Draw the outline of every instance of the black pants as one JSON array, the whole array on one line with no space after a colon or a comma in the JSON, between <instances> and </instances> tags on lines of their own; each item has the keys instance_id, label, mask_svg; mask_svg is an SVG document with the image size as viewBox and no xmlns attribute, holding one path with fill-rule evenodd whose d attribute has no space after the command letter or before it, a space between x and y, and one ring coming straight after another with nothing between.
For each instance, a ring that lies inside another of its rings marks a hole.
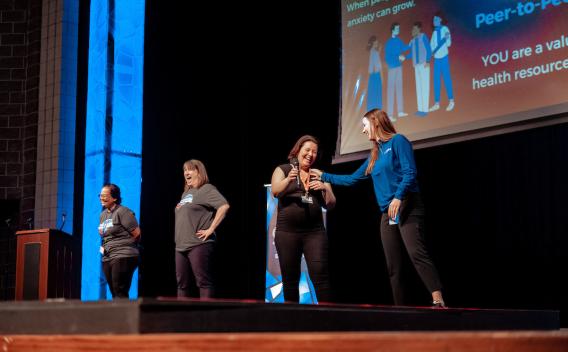
<instances>
[{"instance_id":1,"label":"black pants","mask_svg":"<svg viewBox=\"0 0 568 352\"><path fill-rule=\"evenodd\" d=\"M320 231L305 233L286 232L277 230L275 234L275 246L277 250L282 277L284 294L285 301L299 303L299 282L301 274L301 258L303 253L305 258L309 274L315 289L318 302L331 302L331 293L329 280L328 263L328 241L325 231Z\"/></svg>"},{"instance_id":2,"label":"black pants","mask_svg":"<svg viewBox=\"0 0 568 352\"><path fill-rule=\"evenodd\" d=\"M430 292L440 290L442 286L436 269L427 251L424 240L424 207L419 193L409 193L402 202L400 209L400 219L398 225L389 225L389 218L387 213L382 214L380 229L381 231L381 238L384 250L395 305L404 305L405 289L404 281L402 274L404 250L407 251L418 274L425 285Z\"/></svg>"},{"instance_id":3,"label":"black pants","mask_svg":"<svg viewBox=\"0 0 568 352\"><path fill-rule=\"evenodd\" d=\"M194 247L187 251L179 252L175 251L177 287L177 293L178 297L190 297L191 288L196 285L199 290L199 294L200 298L214 298L215 290L212 262L214 249L214 243L208 242Z\"/></svg>"},{"instance_id":4,"label":"black pants","mask_svg":"<svg viewBox=\"0 0 568 352\"><path fill-rule=\"evenodd\" d=\"M108 261L103 261L103 271L110 289L113 298L128 298L132 279L135 270L138 266L139 261L139 257L126 257L124 258L118 258Z\"/></svg>"}]
</instances>

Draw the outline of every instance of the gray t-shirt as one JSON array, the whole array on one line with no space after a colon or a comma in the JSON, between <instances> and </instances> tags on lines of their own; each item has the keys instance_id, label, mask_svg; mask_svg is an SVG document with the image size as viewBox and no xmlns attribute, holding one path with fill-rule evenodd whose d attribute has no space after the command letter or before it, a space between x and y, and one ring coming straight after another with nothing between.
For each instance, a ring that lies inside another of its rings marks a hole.
<instances>
[{"instance_id":1,"label":"gray t-shirt","mask_svg":"<svg viewBox=\"0 0 568 352\"><path fill-rule=\"evenodd\" d=\"M198 188L192 188L183 193L180 201L176 207L175 212L175 235L176 251L186 251L198 245L208 242L213 242L215 239L215 232L205 241L196 236L196 231L207 229L211 226L213 220L217 209L223 205L228 203L226 200L212 184L205 184Z\"/></svg>"},{"instance_id":2,"label":"gray t-shirt","mask_svg":"<svg viewBox=\"0 0 568 352\"><path fill-rule=\"evenodd\" d=\"M134 214L129 208L118 205L110 212L105 208L100 215L100 223L99 227L103 232L102 238L103 242L102 246L104 249L102 261L109 261L118 258L132 257L139 255L137 240L129 233L139 226Z\"/></svg>"}]
</instances>

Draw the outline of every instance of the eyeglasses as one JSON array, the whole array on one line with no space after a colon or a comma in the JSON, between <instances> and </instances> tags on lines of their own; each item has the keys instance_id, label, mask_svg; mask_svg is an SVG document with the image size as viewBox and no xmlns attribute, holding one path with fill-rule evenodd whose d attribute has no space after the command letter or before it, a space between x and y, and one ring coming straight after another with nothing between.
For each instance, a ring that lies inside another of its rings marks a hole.
<instances>
[{"instance_id":1,"label":"eyeglasses","mask_svg":"<svg viewBox=\"0 0 568 352\"><path fill-rule=\"evenodd\" d=\"M103 194L98 194L98 197L101 199L107 199L111 198L111 195Z\"/></svg>"}]
</instances>

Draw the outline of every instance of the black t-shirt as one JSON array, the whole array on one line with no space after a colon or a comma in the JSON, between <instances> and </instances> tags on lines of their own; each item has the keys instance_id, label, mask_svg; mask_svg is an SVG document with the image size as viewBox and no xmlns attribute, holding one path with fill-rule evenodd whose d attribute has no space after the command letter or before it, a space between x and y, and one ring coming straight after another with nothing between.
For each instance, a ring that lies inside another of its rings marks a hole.
<instances>
[{"instance_id":1,"label":"black t-shirt","mask_svg":"<svg viewBox=\"0 0 568 352\"><path fill-rule=\"evenodd\" d=\"M309 195L312 199L312 203L306 203L302 201L302 195L305 195L305 187L301 181L299 187L297 182L290 182L288 186L278 197L278 211L276 227L276 231L297 232L307 232L324 230L322 210L322 206L325 206L325 201L323 197L322 191L309 190ZM289 163L278 166L284 173L286 177L293 168Z\"/></svg>"}]
</instances>

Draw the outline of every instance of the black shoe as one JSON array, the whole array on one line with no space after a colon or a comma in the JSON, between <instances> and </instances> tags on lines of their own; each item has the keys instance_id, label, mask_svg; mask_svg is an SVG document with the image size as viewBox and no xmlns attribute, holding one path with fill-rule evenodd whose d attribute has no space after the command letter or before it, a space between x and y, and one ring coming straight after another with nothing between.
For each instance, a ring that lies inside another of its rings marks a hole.
<instances>
[{"instance_id":1,"label":"black shoe","mask_svg":"<svg viewBox=\"0 0 568 352\"><path fill-rule=\"evenodd\" d=\"M442 300L434 300L432 303L432 308L447 308L444 301Z\"/></svg>"}]
</instances>

